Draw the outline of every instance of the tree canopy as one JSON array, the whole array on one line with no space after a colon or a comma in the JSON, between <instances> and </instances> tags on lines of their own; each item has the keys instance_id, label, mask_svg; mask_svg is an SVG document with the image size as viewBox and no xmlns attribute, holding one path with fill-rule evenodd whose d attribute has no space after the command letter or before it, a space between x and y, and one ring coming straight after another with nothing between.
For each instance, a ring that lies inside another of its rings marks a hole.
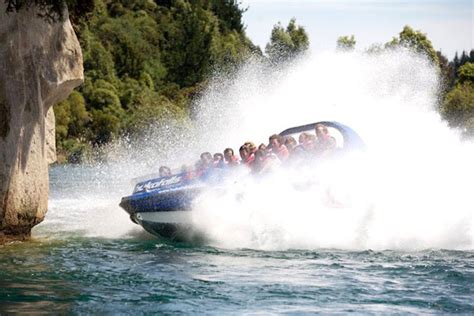
<instances>
[{"instance_id":1,"label":"tree canopy","mask_svg":"<svg viewBox=\"0 0 474 316\"><path fill-rule=\"evenodd\" d=\"M309 48L309 39L304 27L296 25L296 19L292 18L286 28L286 29L279 23L274 26L271 33L270 41L266 46L265 51L271 62L281 62L288 61Z\"/></svg>"},{"instance_id":2,"label":"tree canopy","mask_svg":"<svg viewBox=\"0 0 474 316\"><path fill-rule=\"evenodd\" d=\"M251 54L259 51L245 35L242 15L244 11L235 0L190 1L186 0L155 1L141 0L125 1L95 0L95 8L86 18L77 20L75 25L83 52L84 62L85 83L65 101L54 107L57 118L57 148L77 157L77 153L87 148L87 144L98 145L106 143L118 136L127 133L137 133L148 124L169 119L184 120L189 116L191 98L198 93L212 71L236 66Z\"/></svg>"},{"instance_id":3,"label":"tree canopy","mask_svg":"<svg viewBox=\"0 0 474 316\"><path fill-rule=\"evenodd\" d=\"M16 11L33 6L39 7L40 11L39 15L51 22L64 18L65 7L67 7L72 18L75 19L88 13L94 9L94 0L4 0L7 8L7 13Z\"/></svg>"},{"instance_id":4,"label":"tree canopy","mask_svg":"<svg viewBox=\"0 0 474 316\"><path fill-rule=\"evenodd\" d=\"M458 69L458 78L453 89L447 93L445 100L441 108L442 115L447 119L451 126L463 128L466 136L474 137L474 63L467 62Z\"/></svg>"},{"instance_id":5,"label":"tree canopy","mask_svg":"<svg viewBox=\"0 0 474 316\"><path fill-rule=\"evenodd\" d=\"M350 36L342 36L337 39L337 49L343 51L351 51L355 49L356 42L354 34Z\"/></svg>"},{"instance_id":6,"label":"tree canopy","mask_svg":"<svg viewBox=\"0 0 474 316\"><path fill-rule=\"evenodd\" d=\"M389 42L384 46L389 47L393 47L400 46L409 48L414 50L415 52L424 54L432 61L434 65L439 66L439 60L435 50L432 45L431 41L428 39L426 34L419 31L415 31L409 26L405 26L399 34L399 38L395 37Z\"/></svg>"}]
</instances>

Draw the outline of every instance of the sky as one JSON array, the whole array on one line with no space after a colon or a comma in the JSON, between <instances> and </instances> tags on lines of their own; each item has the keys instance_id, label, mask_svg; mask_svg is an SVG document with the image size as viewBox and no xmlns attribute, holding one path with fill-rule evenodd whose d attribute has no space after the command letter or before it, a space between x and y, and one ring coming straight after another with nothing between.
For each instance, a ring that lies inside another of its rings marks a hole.
<instances>
[{"instance_id":1,"label":"sky","mask_svg":"<svg viewBox=\"0 0 474 316\"><path fill-rule=\"evenodd\" d=\"M389 41L400 33L405 25L409 25L416 30L420 30L427 35L436 50L440 50L451 60L457 50L460 54L462 50L469 51L474 48L473 29L474 0L241 0L243 8L249 8L244 14L244 22L246 26L246 32L252 41L264 50L265 46L269 39L272 27L280 21L285 27L291 18L295 18L298 25L303 25L309 35L311 51L323 51L335 49L337 37L345 35L355 35L357 49L364 49L375 43L384 43Z\"/></svg>"}]
</instances>

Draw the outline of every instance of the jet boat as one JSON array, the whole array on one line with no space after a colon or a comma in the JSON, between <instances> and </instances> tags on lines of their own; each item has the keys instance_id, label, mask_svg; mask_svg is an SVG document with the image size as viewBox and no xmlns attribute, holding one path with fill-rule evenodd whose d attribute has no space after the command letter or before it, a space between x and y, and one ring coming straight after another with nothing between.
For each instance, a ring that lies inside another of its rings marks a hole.
<instances>
[{"instance_id":1,"label":"jet boat","mask_svg":"<svg viewBox=\"0 0 474 316\"><path fill-rule=\"evenodd\" d=\"M186 240L202 234L194 230L192 223L192 203L205 188L217 188L228 172L226 169L213 168L201 174L195 174L187 172L174 174L170 176L160 177L151 175L137 182L131 195L122 198L120 205L129 215L133 222L140 225L148 232L158 237L173 240ZM349 127L334 121L323 121L290 128L281 132L280 136L294 136L297 140L300 133L313 131L316 124L324 124L329 130L331 135L335 138L338 152L343 153L366 148L364 143L357 133Z\"/></svg>"}]
</instances>

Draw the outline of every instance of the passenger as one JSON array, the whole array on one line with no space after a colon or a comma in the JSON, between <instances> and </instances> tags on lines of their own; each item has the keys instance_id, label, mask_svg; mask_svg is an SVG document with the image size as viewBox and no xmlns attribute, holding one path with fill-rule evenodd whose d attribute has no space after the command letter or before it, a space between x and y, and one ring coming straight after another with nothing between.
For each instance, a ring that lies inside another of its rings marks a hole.
<instances>
[{"instance_id":1,"label":"passenger","mask_svg":"<svg viewBox=\"0 0 474 316\"><path fill-rule=\"evenodd\" d=\"M219 153L215 153L213 157L213 167L216 168L223 168L225 167L224 156L223 154Z\"/></svg>"},{"instance_id":2,"label":"passenger","mask_svg":"<svg viewBox=\"0 0 474 316\"><path fill-rule=\"evenodd\" d=\"M306 133L301 133L299 136L298 141L301 146L305 141L308 134Z\"/></svg>"},{"instance_id":3,"label":"passenger","mask_svg":"<svg viewBox=\"0 0 474 316\"><path fill-rule=\"evenodd\" d=\"M257 150L257 148L254 143L249 141L249 142L244 143L244 147L245 146L248 148L249 152L249 154L253 154L254 155Z\"/></svg>"},{"instance_id":4,"label":"passenger","mask_svg":"<svg viewBox=\"0 0 474 316\"><path fill-rule=\"evenodd\" d=\"M266 152L262 149L258 149L256 153L255 154L255 160L253 164L251 165L251 169L252 173L259 174L261 174L271 170L272 169L277 166L280 165L280 161L277 156L271 153L270 154Z\"/></svg>"},{"instance_id":5,"label":"passenger","mask_svg":"<svg viewBox=\"0 0 474 316\"><path fill-rule=\"evenodd\" d=\"M312 151L310 150L314 151L316 149L316 145L317 139L316 135L312 134L308 134L306 148L307 146L307 150Z\"/></svg>"},{"instance_id":6,"label":"passenger","mask_svg":"<svg viewBox=\"0 0 474 316\"><path fill-rule=\"evenodd\" d=\"M284 141L282 136L275 134L269 137L269 141L271 148L272 153L274 153L281 161L285 161L289 156L289 152L287 148L284 144Z\"/></svg>"},{"instance_id":7,"label":"passenger","mask_svg":"<svg viewBox=\"0 0 474 316\"><path fill-rule=\"evenodd\" d=\"M258 146L258 150L260 150L260 149L265 151L266 153L267 151L267 145L266 145L263 143L262 143Z\"/></svg>"},{"instance_id":8,"label":"passenger","mask_svg":"<svg viewBox=\"0 0 474 316\"><path fill-rule=\"evenodd\" d=\"M169 167L165 166L160 166L159 171L159 176L162 177L168 177L172 175L171 170Z\"/></svg>"},{"instance_id":9,"label":"passenger","mask_svg":"<svg viewBox=\"0 0 474 316\"><path fill-rule=\"evenodd\" d=\"M298 144L295 139L295 138L291 136L287 136L285 139L285 145L290 153L296 148Z\"/></svg>"},{"instance_id":10,"label":"passenger","mask_svg":"<svg viewBox=\"0 0 474 316\"><path fill-rule=\"evenodd\" d=\"M193 173L194 177L199 177L203 174L206 169L206 168L203 163L201 159L195 162L194 167Z\"/></svg>"},{"instance_id":11,"label":"passenger","mask_svg":"<svg viewBox=\"0 0 474 316\"><path fill-rule=\"evenodd\" d=\"M330 152L334 149L336 148L336 142L335 138L330 135L328 130L326 126L323 124L319 123L315 125L315 131L317 139L315 143L316 147L316 152L319 154L326 154Z\"/></svg>"},{"instance_id":12,"label":"passenger","mask_svg":"<svg viewBox=\"0 0 474 316\"><path fill-rule=\"evenodd\" d=\"M200 167L201 169L205 169L209 168L213 166L213 157L211 153L209 152L205 152L200 154Z\"/></svg>"},{"instance_id":13,"label":"passenger","mask_svg":"<svg viewBox=\"0 0 474 316\"><path fill-rule=\"evenodd\" d=\"M184 176L185 180L190 180L194 178L195 176L195 174L192 168L193 167L191 167L187 165L182 165L181 169L181 173L185 175Z\"/></svg>"},{"instance_id":14,"label":"passenger","mask_svg":"<svg viewBox=\"0 0 474 316\"><path fill-rule=\"evenodd\" d=\"M234 154L234 152L232 148L226 148L224 151L224 159L228 167L238 166L239 164L239 160Z\"/></svg>"},{"instance_id":15,"label":"passenger","mask_svg":"<svg viewBox=\"0 0 474 316\"><path fill-rule=\"evenodd\" d=\"M249 147L244 144L240 147L239 152L241 159L241 164L244 164L250 166L253 162L255 159L255 155L250 151Z\"/></svg>"},{"instance_id":16,"label":"passenger","mask_svg":"<svg viewBox=\"0 0 474 316\"><path fill-rule=\"evenodd\" d=\"M302 149L303 149L306 151L310 151L314 150L315 146L315 142L316 138L314 135L304 132L299 135L299 143Z\"/></svg>"}]
</instances>

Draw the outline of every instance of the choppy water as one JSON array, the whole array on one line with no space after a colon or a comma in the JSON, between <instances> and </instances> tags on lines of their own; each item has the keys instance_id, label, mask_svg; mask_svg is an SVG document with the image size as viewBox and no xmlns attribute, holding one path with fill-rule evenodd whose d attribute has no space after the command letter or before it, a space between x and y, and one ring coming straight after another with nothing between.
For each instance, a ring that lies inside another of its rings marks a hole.
<instances>
[{"instance_id":1,"label":"choppy water","mask_svg":"<svg viewBox=\"0 0 474 316\"><path fill-rule=\"evenodd\" d=\"M450 130L435 111L438 83L435 71L424 59L403 51L374 56L362 54L342 55L327 54L303 60L281 73L274 73L251 63L229 81L216 80L198 105L200 109L193 132L178 129L172 124L154 127L139 141L121 141L109 147L107 164L86 166L58 166L51 169L49 210L45 221L33 230L33 241L0 246L0 314L13 312L30 313L124 314L179 313L347 313L474 313L474 229L472 195L474 145L460 140L458 131ZM291 126L306 124L318 120L338 120L356 129L367 143L369 151L344 165L327 165L315 171L310 168L292 173L278 174L273 178L233 184L225 194L206 194L195 204L196 224L211 236L206 244L167 243L151 237L130 221L126 213L117 206L121 197L131 192L130 179L158 169L158 165L193 161L203 149L216 151L248 141L265 142L267 136ZM345 206L341 208L328 208L324 201L329 193ZM295 190L291 183L305 183L306 190Z\"/></svg>"},{"instance_id":2,"label":"choppy water","mask_svg":"<svg viewBox=\"0 0 474 316\"><path fill-rule=\"evenodd\" d=\"M228 250L209 247L159 243L155 240L139 237L128 239L113 239L72 237L63 241L40 241L1 249L0 272L0 312L37 313L42 312L107 313L128 313L139 314L154 312L208 313L212 314L235 313L285 312L290 313L360 312L377 314L382 312L413 313L473 313L474 253L466 251L428 250L419 252L314 250L260 251L246 249Z\"/></svg>"},{"instance_id":3,"label":"choppy water","mask_svg":"<svg viewBox=\"0 0 474 316\"><path fill-rule=\"evenodd\" d=\"M241 248L223 248L209 245L162 242L150 236L129 221L125 213L116 207L122 190L128 190L128 186L122 186L108 173L96 172L105 168L87 167L56 167L51 170L51 189L50 210L44 223L34 229L34 241L0 246L0 314L13 312L30 313L125 313L142 314L158 312L201 313L213 314L232 313L325 313L329 312L394 313L474 313L473 293L474 275L474 251L465 251L434 249L416 251L390 250L288 249L278 251ZM105 188L114 188L109 196L102 193Z\"/></svg>"}]
</instances>

